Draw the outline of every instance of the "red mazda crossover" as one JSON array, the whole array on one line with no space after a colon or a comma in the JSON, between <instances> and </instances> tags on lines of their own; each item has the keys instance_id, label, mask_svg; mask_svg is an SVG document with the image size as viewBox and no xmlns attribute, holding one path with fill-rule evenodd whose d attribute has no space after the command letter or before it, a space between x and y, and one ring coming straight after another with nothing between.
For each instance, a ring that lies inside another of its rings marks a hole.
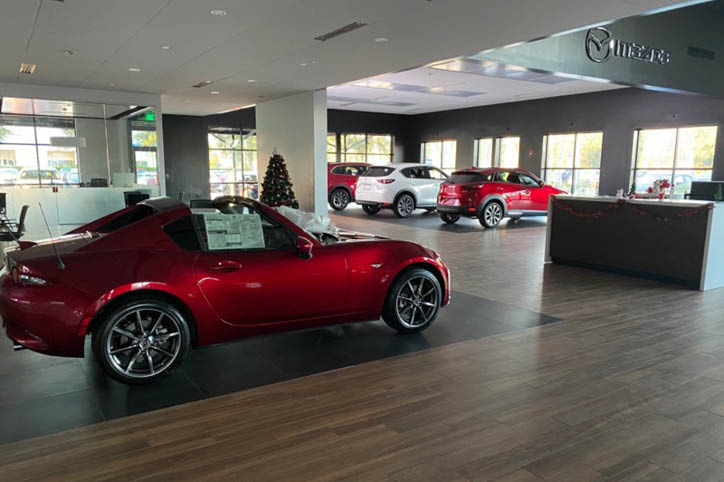
<instances>
[{"instance_id":1,"label":"red mazda crossover","mask_svg":"<svg viewBox=\"0 0 724 482\"><path fill-rule=\"evenodd\" d=\"M365 163L330 163L328 166L328 200L331 207L336 210L343 210L347 207L349 203L355 200L356 187L359 176L364 173L371 164Z\"/></svg>"},{"instance_id":2,"label":"red mazda crossover","mask_svg":"<svg viewBox=\"0 0 724 482\"><path fill-rule=\"evenodd\" d=\"M85 336L91 334L94 358L109 375L123 383L148 383L168 374L181 363L189 348L261 334L383 318L391 328L404 333L419 332L429 326L449 299L449 272L436 252L415 243L355 234L315 237L266 205L245 198L229 197L215 199L213 208L196 211L170 198L156 198L114 213L79 228L54 241L22 242L17 249L6 251L5 266L0 274L0 312L7 335L18 349L24 347L50 355L83 357Z\"/></svg>"},{"instance_id":3,"label":"red mazda crossover","mask_svg":"<svg viewBox=\"0 0 724 482\"><path fill-rule=\"evenodd\" d=\"M451 224L457 222L461 216L477 217L483 226L489 228L497 226L505 216L514 219L526 216L547 216L549 196L556 194L565 194L565 192L545 183L529 171L522 169L490 168L470 168L453 173L446 182L441 184L437 200L437 209L443 221Z\"/></svg>"}]
</instances>

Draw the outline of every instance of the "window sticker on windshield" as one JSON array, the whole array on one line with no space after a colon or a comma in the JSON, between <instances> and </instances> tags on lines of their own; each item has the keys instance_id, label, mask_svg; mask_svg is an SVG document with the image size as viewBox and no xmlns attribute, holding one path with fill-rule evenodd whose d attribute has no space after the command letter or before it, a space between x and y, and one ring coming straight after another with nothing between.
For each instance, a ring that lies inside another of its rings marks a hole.
<instances>
[{"instance_id":1,"label":"window sticker on windshield","mask_svg":"<svg viewBox=\"0 0 724 482\"><path fill-rule=\"evenodd\" d=\"M237 214L203 213L203 215L209 250L224 250L243 249L264 248L265 246L262 226L259 214Z\"/></svg>"}]
</instances>

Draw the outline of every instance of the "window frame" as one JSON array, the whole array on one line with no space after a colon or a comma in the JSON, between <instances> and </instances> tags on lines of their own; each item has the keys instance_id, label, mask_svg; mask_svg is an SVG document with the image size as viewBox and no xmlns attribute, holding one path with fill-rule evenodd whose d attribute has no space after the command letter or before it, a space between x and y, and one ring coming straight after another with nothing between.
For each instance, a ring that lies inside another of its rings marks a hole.
<instances>
[{"instance_id":1,"label":"window frame","mask_svg":"<svg viewBox=\"0 0 724 482\"><path fill-rule=\"evenodd\" d=\"M420 163L440 169L448 175L457 170L457 139L447 138L440 139L437 139L422 141L420 147ZM428 144L433 144L438 142L440 145L440 154L439 165L435 165L434 161L429 165L426 160L427 158L426 153ZM446 142L450 142L454 143L455 150L455 154L453 158L453 163L452 167L444 167L444 146Z\"/></svg>"},{"instance_id":2,"label":"window frame","mask_svg":"<svg viewBox=\"0 0 724 482\"><path fill-rule=\"evenodd\" d=\"M597 196L600 195L600 179L601 167L603 159L603 143L605 135L605 130L587 130L585 131L578 131L572 132L568 131L562 132L549 132L543 136L542 159L541 167L542 179L545 184L551 184L548 175L549 171L562 171L571 170L571 189L569 194L576 195L575 189L576 183L576 175L578 171L597 171L599 176L598 192L593 195ZM572 167L568 168L551 168L547 167L548 163L548 149L550 136L565 136L568 135L574 135ZM584 168L576 167L577 155L577 148L580 135L586 134L601 134L601 157L598 168Z\"/></svg>"},{"instance_id":3,"label":"window frame","mask_svg":"<svg viewBox=\"0 0 724 482\"><path fill-rule=\"evenodd\" d=\"M713 175L714 167L714 163L716 156L717 143L721 126L717 123L707 123L703 124L692 124L672 126L654 127L641 127L634 129L631 165L629 184L632 187L636 179L637 170L658 171L663 173L670 172L668 179L675 189L674 181L678 171L707 171L711 174L710 179ZM677 162L679 155L679 138L681 129L700 128L706 127L716 127L716 134L714 138L714 155L712 159L712 167L708 169L684 168L677 168ZM652 168L640 169L637 167L639 154L639 143L642 130L643 131L666 130L675 129L675 137L673 149L673 162L671 168ZM648 186L642 188L637 183L635 192L640 193L645 192Z\"/></svg>"},{"instance_id":4,"label":"window frame","mask_svg":"<svg viewBox=\"0 0 724 482\"><path fill-rule=\"evenodd\" d=\"M38 129L53 126L42 125L38 125L39 118L45 121L61 120L72 123L73 137L77 137L77 126L74 118L70 117L47 116L18 114L1 114L0 118L6 117L15 118L30 118L32 122L32 126L28 125L27 127L32 127L34 142L6 142L0 141L0 149L5 150L12 150L10 149L3 149L3 146L20 146L33 147L35 151L35 167L27 169L34 170L38 173L37 180L37 184L24 184L24 186L35 187L51 186L60 187L66 187L79 186L82 182L80 173L81 173L79 154L77 147L72 147L74 153L75 153L76 169L78 173L78 183L69 183L63 182L56 184L52 182L44 184L41 172L46 171L51 169L50 167L44 168L40 166L40 147L46 147L53 148L52 143L39 143ZM17 165L17 158L15 159L16 165L11 165L3 164L2 167L6 167L15 168L18 172L18 180L21 171L27 167ZM2 184L5 186L13 186L16 184ZM0 127L7 125L0 122Z\"/></svg>"},{"instance_id":5,"label":"window frame","mask_svg":"<svg viewBox=\"0 0 724 482\"><path fill-rule=\"evenodd\" d=\"M328 159L328 162L357 163L369 163L369 156L389 156L389 160L386 164L390 164L394 162L394 158L395 136L390 133L362 132L341 132L336 133L337 145L337 161L331 161ZM390 137L390 150L389 154L369 153L369 137L380 137ZM347 135L364 136L364 153L348 152L347 145ZM348 160L347 155L354 156L363 156L363 160ZM327 156L333 153L327 150ZM384 165L378 164L370 163L374 165ZM333 134L328 132L328 136Z\"/></svg>"},{"instance_id":6,"label":"window frame","mask_svg":"<svg viewBox=\"0 0 724 482\"><path fill-rule=\"evenodd\" d=\"M520 148L521 136L517 135L505 135L503 136L485 136L474 139L474 153L473 158L475 167L482 168L496 168L515 169L520 168ZM502 144L504 139L518 139L518 144L517 161L516 166L501 166L500 162L501 160ZM491 166L480 166L480 142L485 140L491 140Z\"/></svg>"},{"instance_id":7,"label":"window frame","mask_svg":"<svg viewBox=\"0 0 724 482\"><path fill-rule=\"evenodd\" d=\"M207 150L209 174L209 187L213 184L234 186L234 193L247 191L247 185L252 190L256 185L257 197L260 191L260 184L258 168L258 143L256 149L244 148L245 143L244 140L249 137L256 137L256 130L247 128L231 128L223 126L209 126L207 133ZM233 169L235 181L215 182L211 182L211 155L212 151L231 152L234 163ZM239 136L239 148L229 147L225 148L211 147L208 141L208 135L216 134ZM256 181L244 181L246 174L244 167L244 152L252 152L256 153L257 161ZM233 153L238 153L238 157L242 180L236 180L236 174L237 168Z\"/></svg>"}]
</instances>

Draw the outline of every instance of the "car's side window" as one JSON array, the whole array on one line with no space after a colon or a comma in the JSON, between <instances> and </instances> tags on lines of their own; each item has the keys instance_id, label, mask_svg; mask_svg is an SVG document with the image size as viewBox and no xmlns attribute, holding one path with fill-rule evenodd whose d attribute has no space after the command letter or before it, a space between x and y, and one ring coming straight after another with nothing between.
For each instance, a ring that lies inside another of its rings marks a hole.
<instances>
[{"instance_id":1,"label":"car's side window","mask_svg":"<svg viewBox=\"0 0 724 482\"><path fill-rule=\"evenodd\" d=\"M500 181L510 183L518 184L522 184L520 179L518 173L511 171L501 171L498 176Z\"/></svg>"},{"instance_id":2,"label":"car's side window","mask_svg":"<svg viewBox=\"0 0 724 482\"><path fill-rule=\"evenodd\" d=\"M406 168L401 170L402 175L407 178L418 178L418 170L415 168Z\"/></svg>"},{"instance_id":3,"label":"car's side window","mask_svg":"<svg viewBox=\"0 0 724 482\"><path fill-rule=\"evenodd\" d=\"M166 233L179 247L192 251L242 251L294 249L295 244L294 240L295 236L286 228L262 213L253 213L245 206L238 206L239 210L226 213L219 212L193 213L170 223L163 228Z\"/></svg>"},{"instance_id":4,"label":"car's side window","mask_svg":"<svg viewBox=\"0 0 724 482\"><path fill-rule=\"evenodd\" d=\"M539 184L531 177L525 174L520 173L522 174L519 174L520 183L529 186L536 186L536 188Z\"/></svg>"},{"instance_id":5,"label":"car's side window","mask_svg":"<svg viewBox=\"0 0 724 482\"><path fill-rule=\"evenodd\" d=\"M336 175L344 175L345 173L345 166L338 166L333 169L332 168L332 173Z\"/></svg>"}]
</instances>

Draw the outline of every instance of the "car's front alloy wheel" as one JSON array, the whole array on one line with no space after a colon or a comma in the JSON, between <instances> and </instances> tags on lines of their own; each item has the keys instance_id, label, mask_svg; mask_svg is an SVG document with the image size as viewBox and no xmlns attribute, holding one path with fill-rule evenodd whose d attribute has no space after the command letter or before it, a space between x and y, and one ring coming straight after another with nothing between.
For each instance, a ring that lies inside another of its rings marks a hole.
<instances>
[{"instance_id":1,"label":"car's front alloy wheel","mask_svg":"<svg viewBox=\"0 0 724 482\"><path fill-rule=\"evenodd\" d=\"M503 210L502 206L499 202L495 201L490 201L484 208L480 215L479 220L482 225L487 228L493 228L497 226L501 221L503 217Z\"/></svg>"},{"instance_id":2,"label":"car's front alloy wheel","mask_svg":"<svg viewBox=\"0 0 724 482\"><path fill-rule=\"evenodd\" d=\"M330 203L333 209L341 211L347 207L351 199L347 190L339 188L332 192L331 196Z\"/></svg>"},{"instance_id":3,"label":"car's front alloy wheel","mask_svg":"<svg viewBox=\"0 0 724 482\"><path fill-rule=\"evenodd\" d=\"M415 200L410 194L404 193L399 196L395 202L394 207L394 211L397 216L401 218L405 218L409 216L415 209Z\"/></svg>"},{"instance_id":4,"label":"car's front alloy wheel","mask_svg":"<svg viewBox=\"0 0 724 482\"><path fill-rule=\"evenodd\" d=\"M182 362L190 346L190 331L182 314L172 305L160 300L149 299L132 301L117 308L104 319L93 335L93 352L98 362L108 375L124 383L133 384L150 383L168 375Z\"/></svg>"},{"instance_id":5,"label":"car's front alloy wheel","mask_svg":"<svg viewBox=\"0 0 724 482\"><path fill-rule=\"evenodd\" d=\"M439 282L433 274L426 269L419 268L405 272L394 281L388 294L383 313L383 318L390 327L402 333L416 333L425 329L433 322L439 311L442 301L442 290Z\"/></svg>"}]
</instances>

